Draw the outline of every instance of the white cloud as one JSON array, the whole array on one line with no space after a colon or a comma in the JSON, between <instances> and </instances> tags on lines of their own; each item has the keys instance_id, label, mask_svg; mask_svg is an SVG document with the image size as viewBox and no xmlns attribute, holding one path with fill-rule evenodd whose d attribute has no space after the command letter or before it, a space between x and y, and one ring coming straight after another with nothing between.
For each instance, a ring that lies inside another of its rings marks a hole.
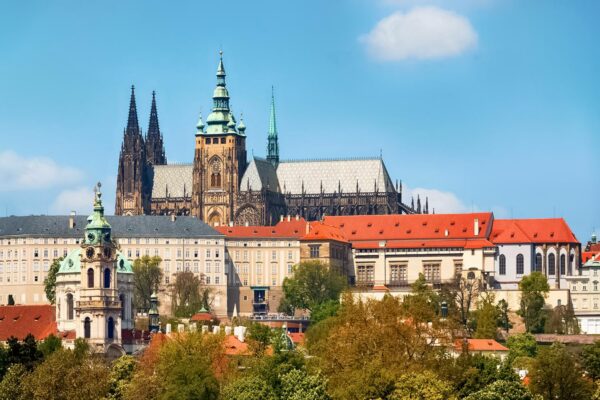
<instances>
[{"instance_id":1,"label":"white cloud","mask_svg":"<svg viewBox=\"0 0 600 400\"><path fill-rule=\"evenodd\" d=\"M91 212L94 196L93 187L82 186L74 189L68 189L61 191L55 199L50 208L50 211L55 214L67 214L74 210L79 214L83 214L87 215Z\"/></svg>"},{"instance_id":2,"label":"white cloud","mask_svg":"<svg viewBox=\"0 0 600 400\"><path fill-rule=\"evenodd\" d=\"M436 59L456 56L476 46L478 39L477 34L467 18L450 11L432 6L426 7L416 7L406 13L399 11L379 21L372 31L365 35L361 36L360 40L366 45L369 53L378 60L387 61L395 61L409 59Z\"/></svg>"},{"instance_id":3,"label":"white cloud","mask_svg":"<svg viewBox=\"0 0 600 400\"><path fill-rule=\"evenodd\" d=\"M84 174L80 170L70 167L58 165L55 161L49 158L41 157L26 158L12 151L4 151L0 153L0 192L5 191L34 190L60 186L80 181Z\"/></svg>"},{"instance_id":4,"label":"white cloud","mask_svg":"<svg viewBox=\"0 0 600 400\"><path fill-rule=\"evenodd\" d=\"M403 202L410 205L411 197L414 198L416 206L417 197L420 197L422 207L424 207L426 198L428 198L429 204L429 212L431 213L435 209L435 214L452 213L463 213L477 211L477 208L467 206L462 200L457 197L454 193L442 191L436 189L420 188L413 188L403 187Z\"/></svg>"}]
</instances>

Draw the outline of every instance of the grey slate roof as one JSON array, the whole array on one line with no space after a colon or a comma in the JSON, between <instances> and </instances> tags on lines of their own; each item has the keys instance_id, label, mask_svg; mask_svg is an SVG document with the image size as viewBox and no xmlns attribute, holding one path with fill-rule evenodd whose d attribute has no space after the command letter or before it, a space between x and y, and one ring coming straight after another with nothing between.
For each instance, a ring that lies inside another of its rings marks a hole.
<instances>
[{"instance_id":1,"label":"grey slate roof","mask_svg":"<svg viewBox=\"0 0 600 400\"><path fill-rule=\"evenodd\" d=\"M172 164L170 165L155 165L152 169L153 177L152 198L159 198L174 197L179 198L191 196L193 181L192 183L193 165L191 164Z\"/></svg>"},{"instance_id":2,"label":"grey slate roof","mask_svg":"<svg viewBox=\"0 0 600 400\"><path fill-rule=\"evenodd\" d=\"M281 189L284 193L302 194L302 186L306 194L320 194L322 185L324 193L338 192L339 186L344 193L356 193L357 183L361 192L373 192L376 184L379 192L394 192L395 190L382 159L378 158L363 159L318 160L298 161L283 161L278 164L277 175Z\"/></svg>"},{"instance_id":3,"label":"grey slate roof","mask_svg":"<svg viewBox=\"0 0 600 400\"><path fill-rule=\"evenodd\" d=\"M242 178L240 186L241 191L246 191L249 186L251 190L260 190L264 187L272 191L279 192L281 191L276 170L270 162L262 158L254 157L254 158L247 168Z\"/></svg>"},{"instance_id":4,"label":"grey slate roof","mask_svg":"<svg viewBox=\"0 0 600 400\"><path fill-rule=\"evenodd\" d=\"M170 216L106 216L107 220L111 224L113 236L117 238L144 238L148 237L165 238L192 238L219 237L223 235L199 219L188 216L178 216L173 222ZM75 225L73 229L69 228L69 216L13 216L0 218L0 238L7 237L46 237L69 238L82 238L87 221L87 217L79 214L75 219Z\"/></svg>"}]
</instances>

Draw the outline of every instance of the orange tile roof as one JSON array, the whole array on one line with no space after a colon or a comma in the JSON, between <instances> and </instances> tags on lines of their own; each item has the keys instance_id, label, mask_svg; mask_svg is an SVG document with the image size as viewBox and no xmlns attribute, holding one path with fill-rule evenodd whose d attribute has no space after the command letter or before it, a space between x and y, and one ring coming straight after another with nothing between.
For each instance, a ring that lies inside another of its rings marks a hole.
<instances>
[{"instance_id":1,"label":"orange tile roof","mask_svg":"<svg viewBox=\"0 0 600 400\"><path fill-rule=\"evenodd\" d=\"M494 243L499 244L522 243L579 243L577 239L563 218L548 218L544 219L518 219L496 220L494 221L492 233L489 239Z\"/></svg>"},{"instance_id":2,"label":"orange tile roof","mask_svg":"<svg viewBox=\"0 0 600 400\"><path fill-rule=\"evenodd\" d=\"M193 315L190 320L193 321L209 321L215 319L217 319L209 312L201 312Z\"/></svg>"},{"instance_id":3,"label":"orange tile roof","mask_svg":"<svg viewBox=\"0 0 600 400\"><path fill-rule=\"evenodd\" d=\"M299 345L297 344L303 345L305 341L305 334L301 332L289 332L288 335L291 339L294 344Z\"/></svg>"},{"instance_id":4,"label":"orange tile roof","mask_svg":"<svg viewBox=\"0 0 600 400\"><path fill-rule=\"evenodd\" d=\"M493 339L467 339L468 343L468 351L507 351L510 350ZM462 351L464 341L459 339L454 342L454 346L456 351Z\"/></svg>"},{"instance_id":5,"label":"orange tile roof","mask_svg":"<svg viewBox=\"0 0 600 400\"><path fill-rule=\"evenodd\" d=\"M223 342L223 347L224 345L226 355L245 355L249 354L249 350L247 342L241 342L236 336L232 335L226 335Z\"/></svg>"},{"instance_id":6,"label":"orange tile roof","mask_svg":"<svg viewBox=\"0 0 600 400\"><path fill-rule=\"evenodd\" d=\"M16 337L17 339L22 340L30 333L38 340L44 339L51 334L58 334L55 313L55 307L52 305L14 305L12 306L0 306L0 341L5 341L12 336Z\"/></svg>"},{"instance_id":7,"label":"orange tile roof","mask_svg":"<svg viewBox=\"0 0 600 400\"><path fill-rule=\"evenodd\" d=\"M348 241L342 231L337 227L332 226L318 221L310 222L309 228L309 232L304 235L301 240L309 241L330 240L347 243Z\"/></svg>"},{"instance_id":8,"label":"orange tile roof","mask_svg":"<svg viewBox=\"0 0 600 400\"><path fill-rule=\"evenodd\" d=\"M316 240L334 240L343 242L347 242L346 238L340 230L336 227L325 224L319 221L307 222L304 218L286 220L280 221L276 226L223 226L215 227L216 230L230 238L283 238L315 241Z\"/></svg>"},{"instance_id":9,"label":"orange tile roof","mask_svg":"<svg viewBox=\"0 0 600 400\"><path fill-rule=\"evenodd\" d=\"M387 215L337 216L329 216L324 218L323 222L331 226L339 227L350 242L382 240L410 240L453 239L488 239L493 221L493 214L489 211L479 213L457 214L425 214L403 215L397 214ZM480 233L476 236L474 231L475 219L478 220Z\"/></svg>"}]
</instances>

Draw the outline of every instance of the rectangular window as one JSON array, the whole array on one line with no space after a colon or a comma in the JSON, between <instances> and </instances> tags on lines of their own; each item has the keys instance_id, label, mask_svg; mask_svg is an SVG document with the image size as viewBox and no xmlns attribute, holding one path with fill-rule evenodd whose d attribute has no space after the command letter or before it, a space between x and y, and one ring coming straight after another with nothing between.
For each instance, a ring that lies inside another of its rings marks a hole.
<instances>
[{"instance_id":1,"label":"rectangular window","mask_svg":"<svg viewBox=\"0 0 600 400\"><path fill-rule=\"evenodd\" d=\"M206 276L205 279L206 284L211 284L211 278L210 276Z\"/></svg>"},{"instance_id":2,"label":"rectangular window","mask_svg":"<svg viewBox=\"0 0 600 400\"><path fill-rule=\"evenodd\" d=\"M363 265L357 267L357 285L373 285L374 283L374 266L370 265L367 266Z\"/></svg>"},{"instance_id":3,"label":"rectangular window","mask_svg":"<svg viewBox=\"0 0 600 400\"><path fill-rule=\"evenodd\" d=\"M407 265L390 265L390 285L408 285L407 274Z\"/></svg>"},{"instance_id":4,"label":"rectangular window","mask_svg":"<svg viewBox=\"0 0 600 400\"><path fill-rule=\"evenodd\" d=\"M272 286L276 286L277 284L276 278L273 278L272 281Z\"/></svg>"},{"instance_id":5,"label":"rectangular window","mask_svg":"<svg viewBox=\"0 0 600 400\"><path fill-rule=\"evenodd\" d=\"M159 250L158 249L154 249L154 256L159 256Z\"/></svg>"},{"instance_id":6,"label":"rectangular window","mask_svg":"<svg viewBox=\"0 0 600 400\"><path fill-rule=\"evenodd\" d=\"M292 274L293 270L293 266L292 264L288 264L287 268L288 274Z\"/></svg>"},{"instance_id":7,"label":"rectangular window","mask_svg":"<svg viewBox=\"0 0 600 400\"><path fill-rule=\"evenodd\" d=\"M292 251L288 251L288 260L292 260L293 258L293 253Z\"/></svg>"},{"instance_id":8,"label":"rectangular window","mask_svg":"<svg viewBox=\"0 0 600 400\"><path fill-rule=\"evenodd\" d=\"M258 275L262 275L263 272L262 265L261 263L257 263L256 266L256 274Z\"/></svg>"},{"instance_id":9,"label":"rectangular window","mask_svg":"<svg viewBox=\"0 0 600 400\"><path fill-rule=\"evenodd\" d=\"M195 273L199 273L199 264L198 262L194 262L193 265L193 272Z\"/></svg>"},{"instance_id":10,"label":"rectangular window","mask_svg":"<svg viewBox=\"0 0 600 400\"><path fill-rule=\"evenodd\" d=\"M220 282L220 278L219 276L215 276L214 283L218 285Z\"/></svg>"},{"instance_id":11,"label":"rectangular window","mask_svg":"<svg viewBox=\"0 0 600 400\"><path fill-rule=\"evenodd\" d=\"M243 280L243 286L247 286L248 284L248 280L245 276Z\"/></svg>"},{"instance_id":12,"label":"rectangular window","mask_svg":"<svg viewBox=\"0 0 600 400\"><path fill-rule=\"evenodd\" d=\"M248 274L249 268L248 264L243 264L242 269L242 270L244 274Z\"/></svg>"},{"instance_id":13,"label":"rectangular window","mask_svg":"<svg viewBox=\"0 0 600 400\"><path fill-rule=\"evenodd\" d=\"M53 252L53 256L54 258L58 258L58 249L54 249Z\"/></svg>"},{"instance_id":14,"label":"rectangular window","mask_svg":"<svg viewBox=\"0 0 600 400\"><path fill-rule=\"evenodd\" d=\"M183 266L181 262L177 262L176 270L177 272L181 272Z\"/></svg>"},{"instance_id":15,"label":"rectangular window","mask_svg":"<svg viewBox=\"0 0 600 400\"><path fill-rule=\"evenodd\" d=\"M243 259L244 261L248 261L248 250L244 250L243 255Z\"/></svg>"},{"instance_id":16,"label":"rectangular window","mask_svg":"<svg viewBox=\"0 0 600 400\"><path fill-rule=\"evenodd\" d=\"M136 259L137 258L141 257L140 256L140 249L136 249L135 252Z\"/></svg>"},{"instance_id":17,"label":"rectangular window","mask_svg":"<svg viewBox=\"0 0 600 400\"><path fill-rule=\"evenodd\" d=\"M222 272L220 270L220 266L221 266L220 262L215 262L215 271L213 272L218 273Z\"/></svg>"},{"instance_id":18,"label":"rectangular window","mask_svg":"<svg viewBox=\"0 0 600 400\"><path fill-rule=\"evenodd\" d=\"M168 272L166 273L170 272L170 264L169 262L165 262L164 264L164 268L165 272Z\"/></svg>"},{"instance_id":19,"label":"rectangular window","mask_svg":"<svg viewBox=\"0 0 600 400\"><path fill-rule=\"evenodd\" d=\"M271 260L275 261L276 259L277 261L277 253L274 249L271 254Z\"/></svg>"},{"instance_id":20,"label":"rectangular window","mask_svg":"<svg viewBox=\"0 0 600 400\"><path fill-rule=\"evenodd\" d=\"M195 249L194 250L194 258L198 258L199 254L199 252L197 248Z\"/></svg>"},{"instance_id":21,"label":"rectangular window","mask_svg":"<svg viewBox=\"0 0 600 400\"><path fill-rule=\"evenodd\" d=\"M459 278L462 274L463 265L462 261L455 261L454 264L454 268L455 276L459 276Z\"/></svg>"},{"instance_id":22,"label":"rectangular window","mask_svg":"<svg viewBox=\"0 0 600 400\"><path fill-rule=\"evenodd\" d=\"M145 249L145 254L146 256L150 256L150 249Z\"/></svg>"},{"instance_id":23,"label":"rectangular window","mask_svg":"<svg viewBox=\"0 0 600 400\"><path fill-rule=\"evenodd\" d=\"M189 249L186 249L185 252L185 258L189 258L190 257L190 253Z\"/></svg>"},{"instance_id":24,"label":"rectangular window","mask_svg":"<svg viewBox=\"0 0 600 400\"><path fill-rule=\"evenodd\" d=\"M48 258L48 250L46 247L43 252L43 254L44 258Z\"/></svg>"},{"instance_id":25,"label":"rectangular window","mask_svg":"<svg viewBox=\"0 0 600 400\"><path fill-rule=\"evenodd\" d=\"M182 256L182 251L181 249L177 249L177 258L181 258Z\"/></svg>"},{"instance_id":26,"label":"rectangular window","mask_svg":"<svg viewBox=\"0 0 600 400\"><path fill-rule=\"evenodd\" d=\"M39 251L36 247L36 249L34 249L34 256L35 258L39 257ZM10 258L10 254L9 252L9 256Z\"/></svg>"},{"instance_id":27,"label":"rectangular window","mask_svg":"<svg viewBox=\"0 0 600 400\"><path fill-rule=\"evenodd\" d=\"M170 282L169 276L165 276L165 284L169 284Z\"/></svg>"},{"instance_id":28,"label":"rectangular window","mask_svg":"<svg viewBox=\"0 0 600 400\"><path fill-rule=\"evenodd\" d=\"M274 275L278 274L277 273L277 264L272 264L271 267L272 267L271 269L271 273Z\"/></svg>"},{"instance_id":29,"label":"rectangular window","mask_svg":"<svg viewBox=\"0 0 600 400\"><path fill-rule=\"evenodd\" d=\"M430 283L441 283L441 281L440 264L436 263L428 263L423 265L423 271L426 281Z\"/></svg>"},{"instance_id":30,"label":"rectangular window","mask_svg":"<svg viewBox=\"0 0 600 400\"><path fill-rule=\"evenodd\" d=\"M256 258L258 261L262 260L262 253L261 251L257 251L256 254Z\"/></svg>"},{"instance_id":31,"label":"rectangular window","mask_svg":"<svg viewBox=\"0 0 600 400\"><path fill-rule=\"evenodd\" d=\"M215 249L215 258L219 258L220 257L220 253L219 249Z\"/></svg>"},{"instance_id":32,"label":"rectangular window","mask_svg":"<svg viewBox=\"0 0 600 400\"><path fill-rule=\"evenodd\" d=\"M309 245L310 251L310 258L319 258L320 256L320 245Z\"/></svg>"},{"instance_id":33,"label":"rectangular window","mask_svg":"<svg viewBox=\"0 0 600 400\"><path fill-rule=\"evenodd\" d=\"M207 273L211 273L211 264L210 262L206 262L205 267L205 272Z\"/></svg>"}]
</instances>

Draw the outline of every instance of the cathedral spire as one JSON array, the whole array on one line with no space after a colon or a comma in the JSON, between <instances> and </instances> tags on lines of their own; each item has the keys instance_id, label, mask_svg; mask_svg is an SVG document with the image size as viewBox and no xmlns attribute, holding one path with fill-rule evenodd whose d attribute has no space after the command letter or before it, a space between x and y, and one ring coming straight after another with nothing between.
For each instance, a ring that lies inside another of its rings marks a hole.
<instances>
[{"instance_id":1,"label":"cathedral spire","mask_svg":"<svg viewBox=\"0 0 600 400\"><path fill-rule=\"evenodd\" d=\"M135 95L135 89L133 84L131 87L131 93L129 110L128 121L126 131L127 134L139 134L139 127L137 113Z\"/></svg>"},{"instance_id":2,"label":"cathedral spire","mask_svg":"<svg viewBox=\"0 0 600 400\"><path fill-rule=\"evenodd\" d=\"M267 160L276 168L279 162L278 134L277 130L276 119L275 105L274 94L274 89L272 85L272 90L271 103L269 124L268 137Z\"/></svg>"},{"instance_id":3,"label":"cathedral spire","mask_svg":"<svg viewBox=\"0 0 600 400\"><path fill-rule=\"evenodd\" d=\"M213 106L212 111L207 118L207 134L214 134L237 133L235 126L231 130L229 124L232 120L235 124L235 119L232 114L230 109L229 100L230 99L225 80L226 75L223 60L223 52L221 51L216 75L217 79L217 83L213 93Z\"/></svg>"},{"instance_id":4,"label":"cathedral spire","mask_svg":"<svg viewBox=\"0 0 600 400\"><path fill-rule=\"evenodd\" d=\"M155 95L157 94L153 90L152 95L151 111L150 114L149 125L147 133L147 137L156 136L160 137L160 132L158 118L157 114L156 99Z\"/></svg>"}]
</instances>

